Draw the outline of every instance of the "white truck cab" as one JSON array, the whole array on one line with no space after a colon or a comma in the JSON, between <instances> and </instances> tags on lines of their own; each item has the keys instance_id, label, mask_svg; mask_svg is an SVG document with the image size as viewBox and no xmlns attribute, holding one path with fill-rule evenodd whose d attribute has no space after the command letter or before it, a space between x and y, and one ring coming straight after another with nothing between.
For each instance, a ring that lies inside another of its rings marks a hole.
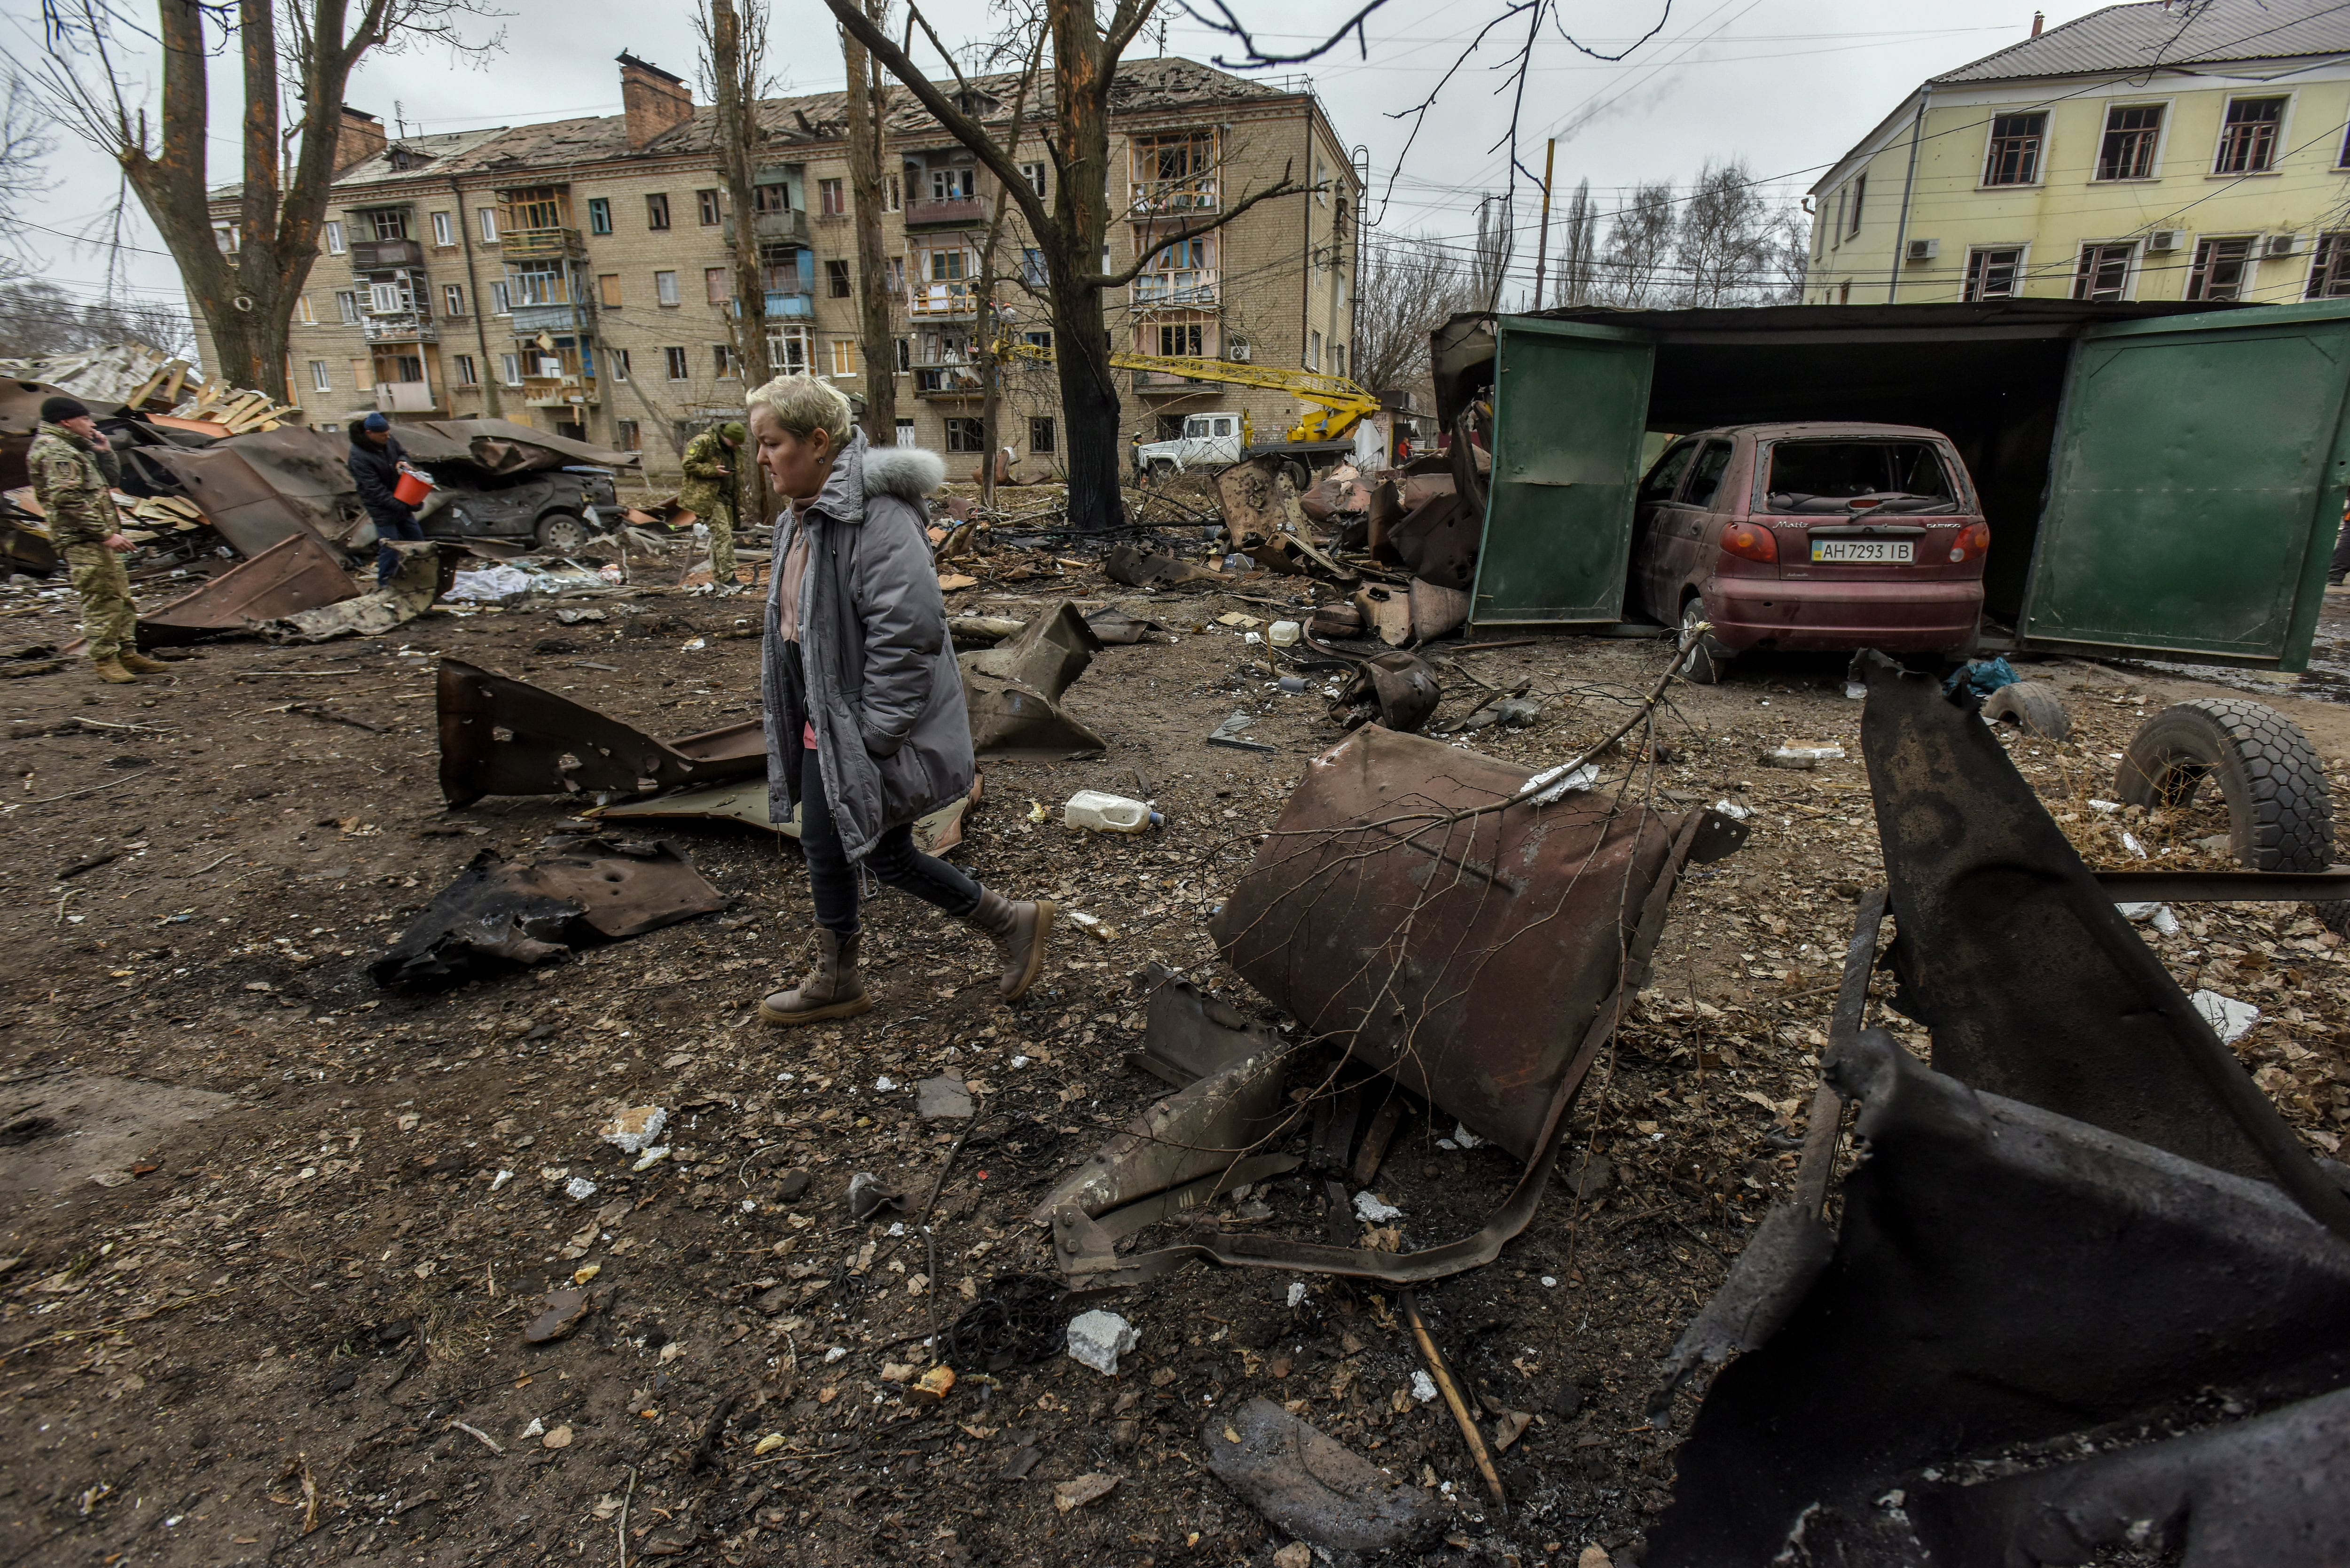
<instances>
[{"instance_id":1,"label":"white truck cab","mask_svg":"<svg viewBox=\"0 0 2350 1568\"><path fill-rule=\"evenodd\" d=\"M1138 471L1143 474L1159 475L1180 472L1192 466L1231 464L1241 460L1245 436L1243 414L1213 412L1187 415L1180 438L1136 445L1135 455Z\"/></svg>"}]
</instances>

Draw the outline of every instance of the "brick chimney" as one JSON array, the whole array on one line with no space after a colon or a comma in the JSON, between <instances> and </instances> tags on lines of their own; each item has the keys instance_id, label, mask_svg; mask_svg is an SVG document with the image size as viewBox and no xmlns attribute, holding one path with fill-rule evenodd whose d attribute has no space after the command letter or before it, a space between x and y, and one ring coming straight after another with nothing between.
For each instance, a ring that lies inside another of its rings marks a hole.
<instances>
[{"instance_id":1,"label":"brick chimney","mask_svg":"<svg viewBox=\"0 0 2350 1568\"><path fill-rule=\"evenodd\" d=\"M341 107L335 161L338 171L347 169L364 159L385 149L387 140L380 118L345 105Z\"/></svg>"},{"instance_id":2,"label":"brick chimney","mask_svg":"<svg viewBox=\"0 0 2350 1568\"><path fill-rule=\"evenodd\" d=\"M639 150L674 128L690 122L694 112L691 88L685 80L624 52L616 57L619 63L628 142L631 151Z\"/></svg>"}]
</instances>

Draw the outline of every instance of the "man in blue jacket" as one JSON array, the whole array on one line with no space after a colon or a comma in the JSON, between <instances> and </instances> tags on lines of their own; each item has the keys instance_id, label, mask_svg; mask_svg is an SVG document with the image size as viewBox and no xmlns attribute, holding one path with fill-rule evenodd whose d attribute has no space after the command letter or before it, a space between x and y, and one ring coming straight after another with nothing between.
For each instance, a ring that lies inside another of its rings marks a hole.
<instances>
[{"instance_id":1,"label":"man in blue jacket","mask_svg":"<svg viewBox=\"0 0 2350 1568\"><path fill-rule=\"evenodd\" d=\"M378 587L387 586L397 574L400 556L390 546L392 541L420 542L425 537L415 509L398 500L393 491L406 464L404 450L391 434L390 421L380 413L371 413L351 427L347 465L355 481L362 504L374 524L379 536Z\"/></svg>"}]
</instances>

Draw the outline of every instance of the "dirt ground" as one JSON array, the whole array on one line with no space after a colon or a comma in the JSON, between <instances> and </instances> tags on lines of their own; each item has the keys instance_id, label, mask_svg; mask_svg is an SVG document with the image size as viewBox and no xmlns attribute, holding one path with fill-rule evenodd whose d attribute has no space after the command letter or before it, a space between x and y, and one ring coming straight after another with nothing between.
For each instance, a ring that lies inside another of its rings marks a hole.
<instances>
[{"instance_id":1,"label":"dirt ground","mask_svg":"<svg viewBox=\"0 0 2350 1568\"><path fill-rule=\"evenodd\" d=\"M1855 895L1879 869L1842 659L1750 660L1723 687L1679 689L1652 784L1682 805L1733 800L1756 813L1749 847L1686 878L1642 1003L1581 1096L1560 1174L1531 1230L1493 1266L1427 1289L1420 1304L1494 1422L1534 1417L1500 1462L1512 1511L1491 1511L1450 1416L1409 1393L1419 1361L1389 1299L1342 1281L1200 1269L1108 1303L1140 1335L1114 1379L1063 1357L962 1376L941 1405L910 1395L929 1333L1048 1256L1028 1207L1165 1087L1120 1063L1141 1040L1136 976L1154 959L1262 1009L1212 953L1204 920L1312 756L1338 737L1319 697L1274 691L1227 610L1270 619L1279 583L1246 600L1132 593L1076 568L1065 576L959 591L954 609L1023 617L1068 597L1159 615L1179 640L1107 649L1068 699L1110 744L1097 762L991 764L957 858L990 885L1098 916L1108 940L1063 927L1046 978L1019 1007L996 1002L981 940L891 892L868 911L876 1010L836 1027L784 1034L756 1023L756 998L794 975L809 914L795 850L749 828L666 824L732 910L433 997L379 991L364 966L484 846L523 851L570 822L579 801L511 798L446 811L436 785L433 670L443 654L546 685L660 734L705 730L756 712L754 605L659 588L596 601L607 622L561 627L552 607L431 614L387 638L296 649L218 641L133 688L99 687L81 666L10 683L0 994L0 1564L633 1563L1266 1563L1285 1540L1205 1471L1201 1423L1267 1395L1437 1499L1451 1521L1431 1562L1629 1563L1669 1491L1672 1432L1641 1426L1655 1366L1791 1172ZM2350 991L2337 942L2301 907L2215 907L2150 940L2178 975L2262 1010L2238 1050L2313 1148L2333 1154L2350 1116ZM2094 861L2122 863L2121 832L2191 858L2213 820L2147 823L2100 811L2122 742L2162 702L2213 691L2168 672L2056 661L2026 671L2066 687L2075 739L2007 742ZM1544 709L1532 729L1477 734L1477 749L1528 763L1561 762L1606 732L1666 659L1657 642L1559 638L1457 659L1440 722L1523 680ZM1510 1189L1515 1163L1414 1118L1374 1184L1418 1247L1467 1230ZM1080 786L1150 796L1166 829L1135 838L1068 835L1057 809ZM860 1170L920 1201L939 1184L928 1237L849 1221L845 1191ZM1300 1179L1215 1210L1213 1222L1321 1231L1319 1191ZM7 645L67 639L70 600L20 583L0 594ZM672 1153L641 1173L597 1130L620 1106L667 1108ZM2348 711L2270 686L2336 769L2350 760ZM546 1292L584 1277L593 1313L567 1338L525 1344ZM967 1081L977 1120L924 1123L910 1085L944 1072ZM1785 741L1841 742L1848 758L1806 774L1765 768L1758 753ZM1243 707L1270 755L1208 747L1206 733ZM1065 1511L1055 1485L1097 1474L1116 1490Z\"/></svg>"}]
</instances>

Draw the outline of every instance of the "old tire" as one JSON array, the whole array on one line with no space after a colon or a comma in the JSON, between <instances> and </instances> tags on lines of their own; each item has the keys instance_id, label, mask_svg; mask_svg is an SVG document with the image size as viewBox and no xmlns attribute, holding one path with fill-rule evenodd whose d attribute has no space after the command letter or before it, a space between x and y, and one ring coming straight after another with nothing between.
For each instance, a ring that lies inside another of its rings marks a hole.
<instances>
[{"instance_id":1,"label":"old tire","mask_svg":"<svg viewBox=\"0 0 2350 1568\"><path fill-rule=\"evenodd\" d=\"M2185 805L2208 783L2216 779L2230 814L2231 852L2241 865L2262 872L2324 870L2333 860L2334 840L2328 788L2314 751L2299 726L2271 708L2245 700L2207 699L2174 705L2151 717L2132 739L2117 769L2116 791L2122 802L2152 807Z\"/></svg>"},{"instance_id":2,"label":"old tire","mask_svg":"<svg viewBox=\"0 0 2350 1568\"><path fill-rule=\"evenodd\" d=\"M555 512L542 516L536 526L536 543L541 549L560 555L574 555L585 546L592 534L582 519L569 513Z\"/></svg>"},{"instance_id":3,"label":"old tire","mask_svg":"<svg viewBox=\"0 0 2350 1568\"><path fill-rule=\"evenodd\" d=\"M1154 483L1163 483L1174 477L1177 472L1176 466L1171 460L1160 459L1150 462L1147 470L1149 479Z\"/></svg>"},{"instance_id":4,"label":"old tire","mask_svg":"<svg viewBox=\"0 0 2350 1568\"><path fill-rule=\"evenodd\" d=\"M1998 689L1983 701L1981 711L1986 722L2011 721L2027 734L2061 742L2070 737L2070 721L2055 688L2044 682L2021 681Z\"/></svg>"},{"instance_id":5,"label":"old tire","mask_svg":"<svg viewBox=\"0 0 2350 1568\"><path fill-rule=\"evenodd\" d=\"M1675 671L1680 678L1694 684L1712 684L1720 682L1728 673L1731 655L1709 635L1699 639ZM1693 595L1683 604L1677 642L1686 640L1694 626L1707 618L1701 598Z\"/></svg>"}]
</instances>

